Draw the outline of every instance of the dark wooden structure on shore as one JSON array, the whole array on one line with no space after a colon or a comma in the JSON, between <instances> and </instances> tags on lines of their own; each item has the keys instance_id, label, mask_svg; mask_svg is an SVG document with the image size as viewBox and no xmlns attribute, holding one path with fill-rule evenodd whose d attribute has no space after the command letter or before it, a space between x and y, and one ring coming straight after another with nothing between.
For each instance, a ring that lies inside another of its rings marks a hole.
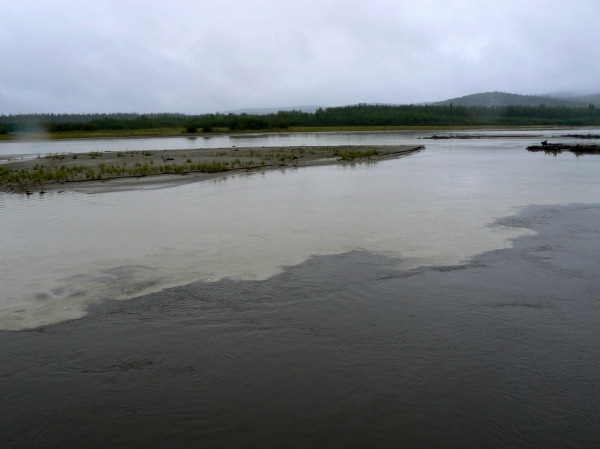
<instances>
[{"instance_id":1,"label":"dark wooden structure on shore","mask_svg":"<svg viewBox=\"0 0 600 449\"><path fill-rule=\"evenodd\" d=\"M559 154L563 151L568 151L573 153L577 156L587 154L600 154L600 145L596 144L574 144L552 143L548 143L547 140L538 145L529 146L525 149L532 152L537 152L542 151L548 154Z\"/></svg>"}]
</instances>

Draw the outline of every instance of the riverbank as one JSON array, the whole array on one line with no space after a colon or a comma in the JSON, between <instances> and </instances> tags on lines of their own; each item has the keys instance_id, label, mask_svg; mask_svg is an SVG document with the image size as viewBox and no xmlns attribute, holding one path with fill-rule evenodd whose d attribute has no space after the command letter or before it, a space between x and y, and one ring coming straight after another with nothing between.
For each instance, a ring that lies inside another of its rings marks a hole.
<instances>
[{"instance_id":1,"label":"riverbank","mask_svg":"<svg viewBox=\"0 0 600 449\"><path fill-rule=\"evenodd\" d=\"M282 129L243 130L231 131L226 128L216 129L209 133L199 132L191 134L185 132L185 128L160 128L129 130L74 131L45 133L28 132L15 134L8 134L0 135L0 141L34 141L47 139L53 140L90 139L134 138L181 137L210 137L226 135L239 136L249 135L270 134L319 133L342 132L383 132L412 131L464 131L507 130L511 129L516 130L572 129L576 130L583 127L571 126L557 126L553 125L541 126L480 125L459 126L455 125L441 126L422 126L351 126L293 127ZM589 126L584 128L598 128Z\"/></svg>"},{"instance_id":2,"label":"riverbank","mask_svg":"<svg viewBox=\"0 0 600 449\"><path fill-rule=\"evenodd\" d=\"M214 179L235 174L286 168L374 161L406 155L421 150L424 146L315 146L311 147L278 147L203 149L109 152L71 153L50 154L38 158L9 162L0 166L0 191L16 193L31 194L35 192L44 193L49 190L60 191L74 190L90 193L118 190L127 190L145 186L188 183Z\"/></svg>"}]
</instances>

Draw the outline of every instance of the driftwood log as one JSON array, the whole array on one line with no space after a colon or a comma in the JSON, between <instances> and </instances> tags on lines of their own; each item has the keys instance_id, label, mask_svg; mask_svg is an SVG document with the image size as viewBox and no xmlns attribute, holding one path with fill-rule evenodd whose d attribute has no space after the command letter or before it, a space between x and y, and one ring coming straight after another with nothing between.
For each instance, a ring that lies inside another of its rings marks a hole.
<instances>
[{"instance_id":1,"label":"driftwood log","mask_svg":"<svg viewBox=\"0 0 600 449\"><path fill-rule=\"evenodd\" d=\"M536 152L542 151L548 154L559 154L563 151L568 151L577 155L592 154L600 154L600 145L596 144L588 144L584 145L580 144L549 143L546 141L541 142L541 145L535 145L526 147L527 151Z\"/></svg>"}]
</instances>

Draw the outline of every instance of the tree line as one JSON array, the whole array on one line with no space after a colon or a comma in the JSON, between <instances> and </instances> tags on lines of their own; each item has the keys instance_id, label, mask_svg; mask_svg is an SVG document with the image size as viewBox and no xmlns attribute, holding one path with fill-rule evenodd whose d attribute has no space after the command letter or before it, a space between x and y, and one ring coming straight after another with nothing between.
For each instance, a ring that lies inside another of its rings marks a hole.
<instances>
[{"instance_id":1,"label":"tree line","mask_svg":"<svg viewBox=\"0 0 600 449\"><path fill-rule=\"evenodd\" d=\"M359 104L350 106L319 109L313 113L297 111L282 111L267 115L221 113L196 115L172 114L106 114L75 116L58 115L22 116L0 116L0 133L25 131L35 125L49 132L137 130L159 128L181 128L190 133L197 132L280 129L296 127L391 126L466 126L489 125L524 126L549 125L578 126L600 126L600 109L595 109L592 104L586 108L531 106L486 107L482 106L384 105Z\"/></svg>"}]
</instances>

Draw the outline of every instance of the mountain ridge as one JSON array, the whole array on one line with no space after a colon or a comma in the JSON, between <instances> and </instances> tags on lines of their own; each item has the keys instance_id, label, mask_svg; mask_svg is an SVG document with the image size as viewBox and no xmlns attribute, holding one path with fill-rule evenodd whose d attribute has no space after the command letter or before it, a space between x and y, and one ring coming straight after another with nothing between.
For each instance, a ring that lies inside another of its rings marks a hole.
<instances>
[{"instance_id":1,"label":"mountain ridge","mask_svg":"<svg viewBox=\"0 0 600 449\"><path fill-rule=\"evenodd\" d=\"M466 95L461 97L457 97L441 101L427 103L428 105L441 106L448 106L451 104L454 106L495 106L499 107L514 106L539 106L544 105L548 107L588 107L590 103L596 106L600 106L600 94L583 95L578 97L562 98L554 96L544 95L524 95L493 91Z\"/></svg>"}]
</instances>

